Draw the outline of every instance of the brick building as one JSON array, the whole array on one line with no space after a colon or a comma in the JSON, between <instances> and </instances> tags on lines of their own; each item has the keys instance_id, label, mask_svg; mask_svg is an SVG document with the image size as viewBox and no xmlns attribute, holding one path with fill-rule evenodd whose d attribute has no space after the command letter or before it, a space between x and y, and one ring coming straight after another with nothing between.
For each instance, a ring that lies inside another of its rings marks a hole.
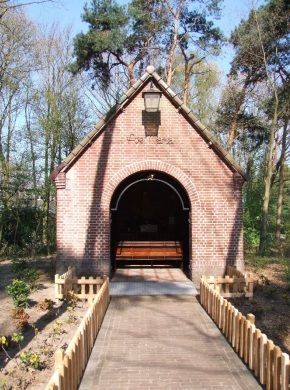
<instances>
[{"instance_id":1,"label":"brick building","mask_svg":"<svg viewBox=\"0 0 290 390\"><path fill-rule=\"evenodd\" d=\"M160 77L150 65L146 72L127 92L114 107L77 146L58 168L53 177L57 190L57 235L58 269L74 265L84 274L112 274L116 265L116 244L121 241L180 242L183 249L182 269L195 281L203 274L223 274L226 264L235 264L239 270L243 268L242 211L242 188L245 175L235 161ZM153 86L161 92L159 111L154 113L144 111L144 93Z\"/></svg>"}]
</instances>

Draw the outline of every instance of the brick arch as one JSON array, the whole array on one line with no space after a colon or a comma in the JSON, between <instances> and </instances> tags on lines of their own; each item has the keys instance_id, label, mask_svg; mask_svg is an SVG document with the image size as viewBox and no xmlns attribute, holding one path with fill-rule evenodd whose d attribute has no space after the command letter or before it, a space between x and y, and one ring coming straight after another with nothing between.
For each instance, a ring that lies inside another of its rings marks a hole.
<instances>
[{"instance_id":1,"label":"brick arch","mask_svg":"<svg viewBox=\"0 0 290 390\"><path fill-rule=\"evenodd\" d=\"M198 192L194 183L189 176L179 168L165 162L157 160L146 160L133 163L124 167L114 174L114 175L105 185L103 190L100 204L102 212L103 220L110 221L110 206L112 197L114 193L123 180L136 173L149 170L162 172L172 177L180 183L183 187L188 196L190 203L190 212L189 216L190 220L189 229L190 227L189 238L189 271L191 275L194 268L200 263L202 256L204 244L203 239L206 235L206 221L204 209ZM106 235L108 241L106 246L110 247L110 229L109 224L104 224L104 232Z\"/></svg>"},{"instance_id":2,"label":"brick arch","mask_svg":"<svg viewBox=\"0 0 290 390\"><path fill-rule=\"evenodd\" d=\"M109 209L111 200L113 195L119 184L129 176L138 172L150 170L155 171L159 171L167 174L171 176L177 180L184 188L189 198L191 204L191 208L196 210L200 209L201 205L200 198L197 190L194 184L190 178L180 169L170 164L157 160L146 160L142 161L136 162L126 166L117 172L105 186L102 195L101 203L101 207L104 211Z\"/></svg>"}]
</instances>

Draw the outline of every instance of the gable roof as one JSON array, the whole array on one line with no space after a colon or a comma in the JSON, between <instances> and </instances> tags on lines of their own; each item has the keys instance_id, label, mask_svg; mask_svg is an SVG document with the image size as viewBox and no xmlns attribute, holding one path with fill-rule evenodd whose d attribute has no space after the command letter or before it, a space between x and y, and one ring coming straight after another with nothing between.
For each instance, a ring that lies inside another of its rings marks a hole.
<instances>
[{"instance_id":1,"label":"gable roof","mask_svg":"<svg viewBox=\"0 0 290 390\"><path fill-rule=\"evenodd\" d=\"M198 119L193 113L191 109L183 103L183 102L178 96L160 77L153 66L148 66L145 73L133 84L125 94L121 97L117 103L94 127L80 142L63 161L50 177L54 180L60 171L66 172L68 169L79 155L94 141L97 136L104 128L112 120L121 112L126 104L133 99L136 94L151 80L159 87L162 92L184 116L193 127L205 140L216 153L226 164L229 168L238 173L246 180L246 174L230 153L218 142L214 136Z\"/></svg>"}]
</instances>

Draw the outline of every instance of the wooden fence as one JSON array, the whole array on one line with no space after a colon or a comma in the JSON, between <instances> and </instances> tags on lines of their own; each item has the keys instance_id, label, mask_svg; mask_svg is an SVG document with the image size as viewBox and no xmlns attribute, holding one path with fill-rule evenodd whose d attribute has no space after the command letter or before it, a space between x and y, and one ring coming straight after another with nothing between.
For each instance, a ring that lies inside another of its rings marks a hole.
<instances>
[{"instance_id":1,"label":"wooden fence","mask_svg":"<svg viewBox=\"0 0 290 390\"><path fill-rule=\"evenodd\" d=\"M103 277L97 277L95 278L91 276L87 278L83 277L79 278L76 275L75 267L69 267L67 272L61 275L57 274L55 276L55 299L63 299L67 296L68 292L72 291L80 299L84 299L93 298L97 294L104 282L105 278Z\"/></svg>"},{"instance_id":2,"label":"wooden fence","mask_svg":"<svg viewBox=\"0 0 290 390\"><path fill-rule=\"evenodd\" d=\"M217 277L211 276L207 277L203 276L203 279L217 291L221 296L225 298L233 297L245 297L251 299L253 298L254 284L254 280L252 274L248 273L244 274L239 271L234 267L228 266L224 277L219 276Z\"/></svg>"},{"instance_id":3,"label":"wooden fence","mask_svg":"<svg viewBox=\"0 0 290 390\"><path fill-rule=\"evenodd\" d=\"M227 266L226 269L225 275L229 275L231 277L235 276L240 277L252 278L252 274L248 272L244 273L243 273L236 268L236 266Z\"/></svg>"},{"instance_id":4,"label":"wooden fence","mask_svg":"<svg viewBox=\"0 0 290 390\"><path fill-rule=\"evenodd\" d=\"M208 284L206 279L202 277L200 287L200 299L202 305L217 325L228 340L234 349L253 372L262 385L266 385L266 390L289 390L289 377L290 368L289 355L285 353L262 333L260 329L256 328L254 315L250 314L245 317L229 302L216 291L213 285Z\"/></svg>"},{"instance_id":5,"label":"wooden fence","mask_svg":"<svg viewBox=\"0 0 290 390\"><path fill-rule=\"evenodd\" d=\"M93 298L91 306L87 311L73 338L64 352L62 349L57 350L55 354L55 370L45 390L73 390L77 389L80 383L82 376L101 325L109 303L109 283L108 278L105 278L104 282L96 296Z\"/></svg>"}]
</instances>

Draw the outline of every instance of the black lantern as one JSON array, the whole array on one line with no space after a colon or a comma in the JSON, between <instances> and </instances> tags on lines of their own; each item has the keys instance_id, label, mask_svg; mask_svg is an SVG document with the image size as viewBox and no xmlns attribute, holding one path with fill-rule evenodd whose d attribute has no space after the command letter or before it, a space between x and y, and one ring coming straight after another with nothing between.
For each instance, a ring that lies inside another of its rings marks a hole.
<instances>
[{"instance_id":1,"label":"black lantern","mask_svg":"<svg viewBox=\"0 0 290 390\"><path fill-rule=\"evenodd\" d=\"M158 112L159 110L160 99L162 94L158 89L154 88L153 83L151 83L150 87L151 88L144 92L143 91L143 95L145 107L145 111L148 112Z\"/></svg>"}]
</instances>

